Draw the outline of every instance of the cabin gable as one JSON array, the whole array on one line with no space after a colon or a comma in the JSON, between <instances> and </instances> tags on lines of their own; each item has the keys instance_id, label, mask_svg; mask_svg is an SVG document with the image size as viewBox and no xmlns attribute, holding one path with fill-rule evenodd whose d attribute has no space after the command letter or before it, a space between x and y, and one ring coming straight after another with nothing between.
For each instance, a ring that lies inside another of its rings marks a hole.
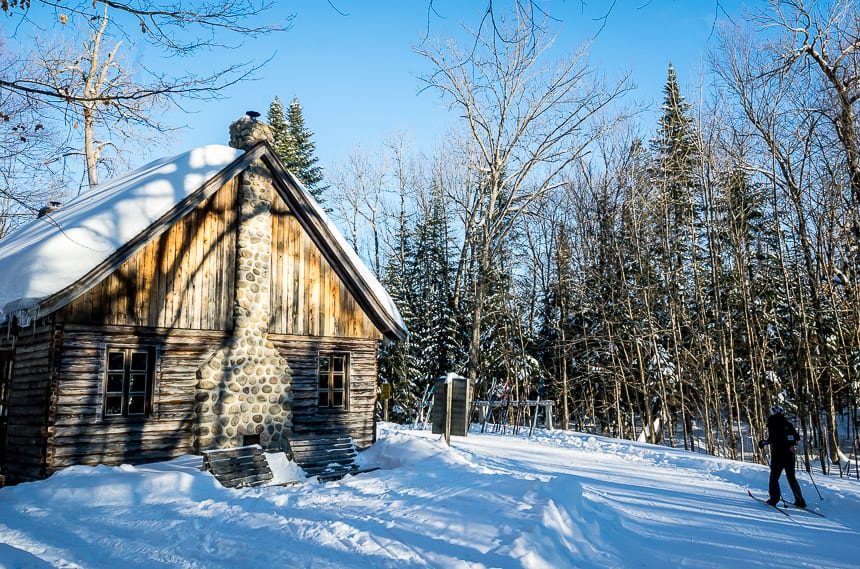
<instances>
[{"instance_id":1,"label":"cabin gable","mask_svg":"<svg viewBox=\"0 0 860 569\"><path fill-rule=\"evenodd\" d=\"M237 178L233 178L189 213L146 244L101 281L58 311L56 321L69 323L174 328L205 330L229 330L232 326L232 302L234 290L237 214Z\"/></svg>"},{"instance_id":2,"label":"cabin gable","mask_svg":"<svg viewBox=\"0 0 860 569\"><path fill-rule=\"evenodd\" d=\"M279 196L272 203L272 231L273 239L270 332L279 334L353 338L383 339L383 335L359 304L352 293L291 211L288 205Z\"/></svg>"}]
</instances>

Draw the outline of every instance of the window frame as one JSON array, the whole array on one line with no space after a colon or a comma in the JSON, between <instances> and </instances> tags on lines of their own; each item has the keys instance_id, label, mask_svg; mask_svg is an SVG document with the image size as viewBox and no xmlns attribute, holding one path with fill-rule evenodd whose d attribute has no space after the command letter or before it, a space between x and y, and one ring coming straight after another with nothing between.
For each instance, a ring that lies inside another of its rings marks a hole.
<instances>
[{"instance_id":1,"label":"window frame","mask_svg":"<svg viewBox=\"0 0 860 569\"><path fill-rule=\"evenodd\" d=\"M350 395L350 353L341 351L320 351L317 355L317 372L316 376L317 406L318 411L329 412L347 412L350 407L349 403ZM341 404L336 404L339 396ZM324 373L326 377L324 386L323 377ZM337 381L339 377L341 381L339 386ZM325 368L322 362L326 362ZM341 364L339 369L337 362Z\"/></svg>"},{"instance_id":2,"label":"window frame","mask_svg":"<svg viewBox=\"0 0 860 569\"><path fill-rule=\"evenodd\" d=\"M143 421L153 416L155 408L154 401L156 371L159 361L159 354L154 346L134 346L109 344L104 346L102 378L102 403L101 416L104 421ZM108 413L113 404L108 402L110 398L119 399L119 413ZM142 397L141 411L129 411L136 397ZM117 367L116 355L122 355L122 368ZM136 380L145 382L142 388L134 389ZM139 358L142 354L145 367L141 368ZM120 384L117 390L117 380Z\"/></svg>"}]
</instances>

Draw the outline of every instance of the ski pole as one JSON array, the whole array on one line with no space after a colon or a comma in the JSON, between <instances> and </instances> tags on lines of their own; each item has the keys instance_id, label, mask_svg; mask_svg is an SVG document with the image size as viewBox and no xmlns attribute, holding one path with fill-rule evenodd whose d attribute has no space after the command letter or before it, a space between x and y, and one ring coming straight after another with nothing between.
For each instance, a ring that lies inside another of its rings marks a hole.
<instances>
[{"instance_id":1,"label":"ski pole","mask_svg":"<svg viewBox=\"0 0 860 569\"><path fill-rule=\"evenodd\" d=\"M820 500L824 500L812 476L811 471L811 464L807 459L804 463L805 469L818 495ZM806 441L802 440L804 447L806 451ZM823 459L819 454L819 459L823 461Z\"/></svg>"},{"instance_id":2,"label":"ski pole","mask_svg":"<svg viewBox=\"0 0 860 569\"><path fill-rule=\"evenodd\" d=\"M811 469L807 469L807 472L817 493L819 497L819 499L823 500L823 498L811 474Z\"/></svg>"}]
</instances>

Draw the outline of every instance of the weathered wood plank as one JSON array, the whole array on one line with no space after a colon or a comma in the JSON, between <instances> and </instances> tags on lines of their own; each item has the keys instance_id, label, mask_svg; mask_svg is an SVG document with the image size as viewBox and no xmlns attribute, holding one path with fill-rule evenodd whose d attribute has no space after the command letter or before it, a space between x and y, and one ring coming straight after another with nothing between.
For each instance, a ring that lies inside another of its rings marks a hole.
<instances>
[{"instance_id":1,"label":"weathered wood plank","mask_svg":"<svg viewBox=\"0 0 860 569\"><path fill-rule=\"evenodd\" d=\"M232 317L231 305L223 301L232 291L233 276L232 253L235 246L231 208L224 208L224 203L232 203L235 184L228 183L202 204L133 255L83 295L59 310L57 319L62 322L99 323L110 325L156 326L167 327L179 326L189 329L229 329L229 321ZM224 223L216 223L225 214L229 217ZM223 231L225 235L211 235L213 231Z\"/></svg>"},{"instance_id":2,"label":"weathered wood plank","mask_svg":"<svg viewBox=\"0 0 860 569\"><path fill-rule=\"evenodd\" d=\"M256 445L235 448L204 451L203 469L211 472L222 485L229 488L236 488L262 485L272 480L273 476L262 448Z\"/></svg>"}]
</instances>

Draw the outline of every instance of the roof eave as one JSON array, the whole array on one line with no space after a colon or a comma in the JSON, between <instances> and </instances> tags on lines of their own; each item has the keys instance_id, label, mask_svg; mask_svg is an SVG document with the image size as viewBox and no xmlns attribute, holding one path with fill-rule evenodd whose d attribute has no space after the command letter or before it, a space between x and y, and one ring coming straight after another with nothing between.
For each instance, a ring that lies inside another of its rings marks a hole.
<instances>
[{"instance_id":1,"label":"roof eave","mask_svg":"<svg viewBox=\"0 0 860 569\"><path fill-rule=\"evenodd\" d=\"M264 148L253 147L247 151L205 182L196 190L179 202L159 219L150 225L135 237L119 248L109 257L95 267L83 277L71 285L51 295L39 300L36 318L47 316L64 307L90 290L119 267L136 253L167 230L177 221L192 211L243 170L252 162L265 152Z\"/></svg>"},{"instance_id":2,"label":"roof eave","mask_svg":"<svg viewBox=\"0 0 860 569\"><path fill-rule=\"evenodd\" d=\"M275 184L280 194L312 240L335 270L371 320L387 340L391 341L395 340L404 341L408 338L408 330L401 319L394 318L386 307L386 301L379 299L370 287L364 285L364 278L346 255L338 253L340 248L328 225L318 217L316 209L303 189L301 184L283 164L269 145L264 142L254 146L252 150L264 145L268 150L262 157L267 166L275 173L274 179L282 182Z\"/></svg>"}]
</instances>

